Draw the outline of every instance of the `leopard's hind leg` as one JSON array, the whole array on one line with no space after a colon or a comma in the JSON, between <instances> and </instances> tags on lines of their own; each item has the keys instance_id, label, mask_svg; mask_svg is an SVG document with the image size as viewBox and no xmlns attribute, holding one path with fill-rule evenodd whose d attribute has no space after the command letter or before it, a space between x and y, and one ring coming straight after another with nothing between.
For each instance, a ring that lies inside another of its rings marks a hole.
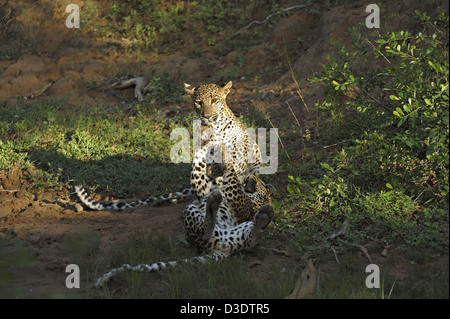
<instances>
[{"instance_id":1,"label":"leopard's hind leg","mask_svg":"<svg viewBox=\"0 0 450 319\"><path fill-rule=\"evenodd\" d=\"M274 210L272 205L267 204L260 207L254 218L253 225L252 229L248 235L246 248L245 249L249 250L255 247L259 240L261 236L261 230L265 229L272 219L274 215Z\"/></svg>"}]
</instances>

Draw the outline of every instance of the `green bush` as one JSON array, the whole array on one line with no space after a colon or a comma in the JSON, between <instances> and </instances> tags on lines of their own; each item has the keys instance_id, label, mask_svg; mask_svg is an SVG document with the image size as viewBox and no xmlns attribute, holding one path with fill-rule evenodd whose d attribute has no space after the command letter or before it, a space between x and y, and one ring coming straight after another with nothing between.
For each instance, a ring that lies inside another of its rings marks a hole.
<instances>
[{"instance_id":1,"label":"green bush","mask_svg":"<svg viewBox=\"0 0 450 319\"><path fill-rule=\"evenodd\" d=\"M339 175L349 182L365 189L383 189L387 183L395 188L401 189L412 196L422 196L424 200L432 200L436 202L448 197L449 90L448 74L448 15L442 13L434 20L425 14L416 12L421 22L422 32L412 35L406 31L390 32L384 35L376 33L364 38L358 30L353 30L354 49L348 51L341 46L338 56L330 58L323 74L311 81L325 83L329 93L321 108L330 112L333 116L334 129L338 138L353 138L353 144L334 157L330 162L336 167L342 167ZM360 66L377 65L374 69ZM372 51L368 50L367 42L371 44Z\"/></svg>"},{"instance_id":2,"label":"green bush","mask_svg":"<svg viewBox=\"0 0 450 319\"><path fill-rule=\"evenodd\" d=\"M345 218L361 226L372 224L387 226L392 229L404 228L426 220L423 216L424 209L438 212L447 211L439 217L441 228L438 232L448 239L448 230L442 230L448 223L448 155L449 133L448 29L449 25L448 14L442 12L434 19L424 13L416 12L421 31L414 35L406 31L382 33L378 31L365 36L359 28L352 29L353 46L349 50L336 43L336 54L329 56L322 74L310 80L323 83L327 93L326 99L317 107L331 115L331 120L324 129L325 143L335 145L332 152L323 155L321 164L322 177L296 178L290 176L287 190L291 198L296 199L319 215L328 218L341 220Z\"/></svg>"}]
</instances>

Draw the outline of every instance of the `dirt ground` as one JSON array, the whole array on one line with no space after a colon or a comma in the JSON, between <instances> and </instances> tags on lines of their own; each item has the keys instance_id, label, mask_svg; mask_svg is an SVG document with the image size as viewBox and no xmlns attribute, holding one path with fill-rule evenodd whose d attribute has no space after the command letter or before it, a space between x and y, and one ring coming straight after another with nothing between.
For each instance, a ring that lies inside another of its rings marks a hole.
<instances>
[{"instance_id":1,"label":"dirt ground","mask_svg":"<svg viewBox=\"0 0 450 319\"><path fill-rule=\"evenodd\" d=\"M196 40L193 35L186 35L186 45L175 52L167 54L139 56L145 63L136 64L137 56L111 49L111 40L97 36L93 28L84 28L80 31L68 29L64 26L66 4L75 3L84 8L84 1L42 1L22 0L23 8L19 10L16 1L7 1L0 5L2 16L0 21L3 31L0 48L7 50L25 43L33 48L33 52L0 61L0 99L18 99L25 103L39 99L64 96L70 91L69 103L89 103L93 105L104 106L134 101L133 89L112 91L98 84L122 73L138 75L143 69L147 70L154 66L167 71L176 78L180 74L186 75L180 82L198 83L207 81L211 76L201 65L203 59L216 60L216 71L222 71L237 61L239 55L234 51L221 55L209 46L200 42L205 55L201 58L189 55ZM158 207L140 207L119 212L102 211L98 212L84 210L77 212L72 202L75 198L66 198L63 192L29 193L27 174L12 168L0 172L0 232L14 234L18 239L4 247L6 255L16 256L21 249L31 254L34 264L24 271L14 263L10 265L8 277L0 274L0 298L42 298L63 296L84 297L83 290L65 288L65 267L73 262L64 242L68 237L92 234L99 239L99 251L104 252L116 242L125 239L136 231L162 233L175 237L182 231L181 212L186 204ZM268 41L272 44L297 43L287 46L287 53L307 104L311 105L323 96L319 88L305 80L319 69L324 57L331 47L330 40L349 44L349 28L365 20L364 6L344 5L330 9L324 16L319 16L312 10L299 10L290 16L279 20ZM251 101L265 94L260 104L270 115L275 127L292 118L286 106L286 100L295 111L302 125L309 121L304 105L298 98L292 78L289 73L265 81L263 92L258 92L243 78L233 84L234 89L229 97L229 104L236 113L250 112L254 106ZM386 8L386 13L397 17L391 23L403 28L414 27L404 14L426 5L418 1L404 1L380 1ZM272 58L268 50L261 46L243 51L245 62L242 73L252 69L255 75L263 71L262 65L271 64ZM264 8L255 10L251 19L264 20ZM188 110L190 106L181 104L180 112ZM284 175L275 175L274 180L284 179ZM301 38L305 41L293 41Z\"/></svg>"},{"instance_id":2,"label":"dirt ground","mask_svg":"<svg viewBox=\"0 0 450 319\"><path fill-rule=\"evenodd\" d=\"M16 268L18 263L12 263L10 270L13 275L8 280L6 285L0 289L0 298L38 298L57 297L60 291L60 296L85 298L85 289L78 289L68 290L65 285L66 278L69 274L65 272L66 266L75 262L73 253L67 246L67 239L73 237L79 240L84 236L84 242L94 239L98 242L98 250L96 258L102 258L104 253L115 243L125 240L132 234L138 232L157 234L161 233L175 238L181 234L182 229L181 212L186 204L156 207L149 207L143 206L119 212L97 211L85 211L77 212L73 205L68 204L68 199L62 198L59 193L28 194L26 184L18 171L13 169L9 174L4 171L0 173L0 229L16 236L22 241L17 247L14 242L5 248L13 253L21 249L28 252L35 262L24 271ZM8 250L2 256L8 255Z\"/></svg>"}]
</instances>

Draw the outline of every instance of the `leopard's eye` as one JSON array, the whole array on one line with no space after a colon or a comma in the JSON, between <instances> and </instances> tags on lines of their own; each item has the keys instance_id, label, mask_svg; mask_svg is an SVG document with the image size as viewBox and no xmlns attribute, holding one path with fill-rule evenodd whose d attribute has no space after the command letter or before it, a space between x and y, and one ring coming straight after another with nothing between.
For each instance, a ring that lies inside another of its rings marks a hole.
<instances>
[{"instance_id":1,"label":"leopard's eye","mask_svg":"<svg viewBox=\"0 0 450 319\"><path fill-rule=\"evenodd\" d=\"M211 104L213 104L217 102L217 99L216 98L212 98L211 100Z\"/></svg>"}]
</instances>

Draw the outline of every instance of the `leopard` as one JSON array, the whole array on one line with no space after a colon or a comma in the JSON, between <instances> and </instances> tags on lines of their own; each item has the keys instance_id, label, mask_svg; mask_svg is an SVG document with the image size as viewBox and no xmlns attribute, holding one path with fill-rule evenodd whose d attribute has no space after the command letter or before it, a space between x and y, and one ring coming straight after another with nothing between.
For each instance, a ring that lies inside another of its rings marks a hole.
<instances>
[{"instance_id":1,"label":"leopard","mask_svg":"<svg viewBox=\"0 0 450 319\"><path fill-rule=\"evenodd\" d=\"M235 172L240 184L243 184L247 177L254 173L259 174L261 162L261 154L258 145L251 137L247 131L245 125L238 119L227 105L226 98L231 91L232 81L228 81L225 85L221 86L213 83L202 84L195 87L187 83L184 83L185 92L191 96L193 105L198 117L201 121L202 127L211 129L212 135L209 142L194 153L192 164L191 177L191 188L198 198L201 198L222 183L222 178L218 177L214 179L199 173L203 170L203 166L209 164L208 157L213 160L225 161L227 163L233 163Z\"/></svg>"},{"instance_id":2,"label":"leopard","mask_svg":"<svg viewBox=\"0 0 450 319\"><path fill-rule=\"evenodd\" d=\"M251 250L257 245L261 236L262 230L266 228L274 216L274 211L269 190L254 172L249 177L248 183L252 189L253 193L247 191L243 188L230 188L225 187L213 190L201 200L188 205L183 212L182 217L186 238L189 243L196 247L201 255L176 261L162 262L157 262L150 264L140 264L133 266L129 264L125 264L106 273L96 280L94 287L101 288L117 274L126 271L155 272L174 267L184 263L204 263L209 260L218 261L229 257L237 252ZM246 207L249 216L253 216L251 220L240 222L232 212L231 206L234 201ZM238 179L233 165L226 165L223 176L224 184L228 185L237 183Z\"/></svg>"},{"instance_id":3,"label":"leopard","mask_svg":"<svg viewBox=\"0 0 450 319\"><path fill-rule=\"evenodd\" d=\"M241 184L244 188L251 187L247 185L248 177L253 174L258 174L261 161L261 156L258 145L249 135L244 125L234 114L226 103L226 98L231 89L232 82L230 81L222 86L213 83L203 84L197 87L184 83L185 90L192 98L195 110L203 126L212 128L212 138L198 150L194 152L190 177L191 187L181 191L155 197L150 197L129 202L107 203L95 201L90 197L82 185L75 185L75 191L81 201L89 208L95 210L122 210L143 205L156 205L162 202L179 200L195 197L200 200L213 190L223 186L223 177L217 174L213 178L211 173L212 167L216 167L215 162L231 164L238 180L236 184L224 186L237 189ZM241 207L236 200L230 200L231 209L240 222L253 219L253 215L245 207Z\"/></svg>"},{"instance_id":4,"label":"leopard","mask_svg":"<svg viewBox=\"0 0 450 319\"><path fill-rule=\"evenodd\" d=\"M233 164L234 163L212 163L207 165L199 165L196 171L196 173L207 178L214 180L219 177L222 179L220 184L216 184L213 190L218 189L223 189L228 206L236 219L240 222L251 220L254 216L255 211L254 206L255 202L265 200L271 202L271 195L275 192L274 187L270 184L265 184L257 173L253 173L241 185ZM95 210L122 210L129 208L137 207L141 205L148 205L155 206L159 203L177 198L193 196L192 189L186 189L182 192L143 199L140 199L129 202L103 202L93 200L82 185L79 184L75 186L75 191L81 201L89 208ZM205 196L196 199L200 202Z\"/></svg>"}]
</instances>

